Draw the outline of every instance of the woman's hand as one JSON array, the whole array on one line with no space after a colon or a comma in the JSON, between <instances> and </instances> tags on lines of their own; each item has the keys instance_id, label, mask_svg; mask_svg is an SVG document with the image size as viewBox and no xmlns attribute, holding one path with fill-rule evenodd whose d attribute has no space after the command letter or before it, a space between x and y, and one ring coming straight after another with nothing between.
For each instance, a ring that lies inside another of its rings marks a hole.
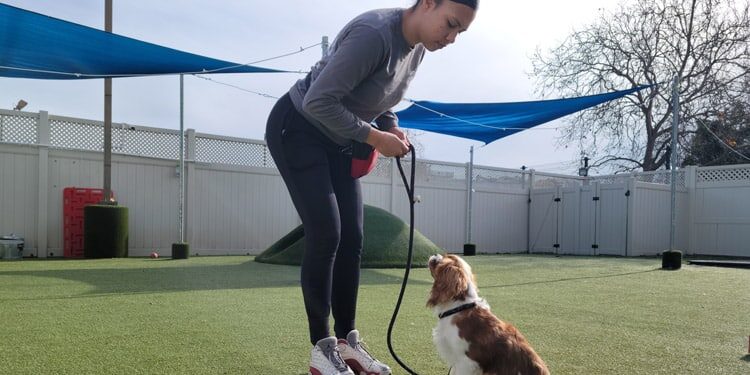
<instances>
[{"instance_id":1,"label":"woman's hand","mask_svg":"<svg viewBox=\"0 0 750 375\"><path fill-rule=\"evenodd\" d=\"M390 131L386 132L372 128L369 133L366 142L375 148L378 152L387 157L402 156L408 153L409 149L408 144L396 134ZM405 139L405 135L399 131Z\"/></svg>"},{"instance_id":2,"label":"woman's hand","mask_svg":"<svg viewBox=\"0 0 750 375\"><path fill-rule=\"evenodd\" d=\"M404 141L407 146L407 148L410 144L405 132L400 129L399 127L395 126L390 129L387 132L391 133L397 136L400 140Z\"/></svg>"}]
</instances>

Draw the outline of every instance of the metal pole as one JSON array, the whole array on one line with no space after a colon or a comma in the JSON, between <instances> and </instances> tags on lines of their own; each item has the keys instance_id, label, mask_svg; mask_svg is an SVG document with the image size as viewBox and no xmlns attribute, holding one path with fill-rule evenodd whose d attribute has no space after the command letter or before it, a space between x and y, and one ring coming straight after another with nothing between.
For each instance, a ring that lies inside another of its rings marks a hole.
<instances>
[{"instance_id":1,"label":"metal pole","mask_svg":"<svg viewBox=\"0 0 750 375\"><path fill-rule=\"evenodd\" d=\"M104 179L103 186L104 194L103 198L105 204L111 202L111 142L112 120L112 83L111 78L105 78L104 81L104 172ZM105 31L111 33L112 31L112 0L105 0Z\"/></svg>"},{"instance_id":2,"label":"metal pole","mask_svg":"<svg viewBox=\"0 0 750 375\"><path fill-rule=\"evenodd\" d=\"M466 230L466 243L471 243L472 237L472 218L473 186L473 170L474 150L474 146L470 146L470 160L467 179L468 179L467 213Z\"/></svg>"},{"instance_id":3,"label":"metal pole","mask_svg":"<svg viewBox=\"0 0 750 375\"><path fill-rule=\"evenodd\" d=\"M185 179L184 156L184 140L185 136L184 131L184 75L180 73L180 129L179 136L180 140L179 157L179 221L179 237L180 243L184 243L184 199Z\"/></svg>"},{"instance_id":4,"label":"metal pole","mask_svg":"<svg viewBox=\"0 0 750 375\"><path fill-rule=\"evenodd\" d=\"M322 50L322 57L324 57L328 55L328 50L329 46L328 37L323 35L321 44Z\"/></svg>"},{"instance_id":5,"label":"metal pole","mask_svg":"<svg viewBox=\"0 0 750 375\"><path fill-rule=\"evenodd\" d=\"M671 214L670 237L670 250L675 250L676 215L676 188L677 156L677 142L679 119L679 83L680 79L679 74L674 77L672 95L673 112L672 117L673 121L672 125L671 154Z\"/></svg>"}]
</instances>

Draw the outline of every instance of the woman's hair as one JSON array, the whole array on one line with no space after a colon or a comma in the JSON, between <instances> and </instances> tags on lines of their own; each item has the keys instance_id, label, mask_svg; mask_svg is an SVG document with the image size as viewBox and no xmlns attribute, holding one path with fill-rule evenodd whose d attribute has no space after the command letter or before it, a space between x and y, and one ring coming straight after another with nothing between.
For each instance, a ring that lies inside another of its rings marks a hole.
<instances>
[{"instance_id":1,"label":"woman's hair","mask_svg":"<svg viewBox=\"0 0 750 375\"><path fill-rule=\"evenodd\" d=\"M475 10L477 9L478 4L479 0L449 0L451 1L462 4L466 5ZM413 7L414 8L418 7L416 6L423 0L417 0ZM435 1L438 5L442 3L444 1L442 0L435 0Z\"/></svg>"}]
</instances>

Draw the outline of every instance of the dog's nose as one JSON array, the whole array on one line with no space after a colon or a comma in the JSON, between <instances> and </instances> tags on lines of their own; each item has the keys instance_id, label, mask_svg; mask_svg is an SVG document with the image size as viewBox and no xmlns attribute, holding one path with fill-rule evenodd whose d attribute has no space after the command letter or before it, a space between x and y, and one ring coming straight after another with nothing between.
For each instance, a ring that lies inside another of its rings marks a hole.
<instances>
[{"instance_id":1,"label":"dog's nose","mask_svg":"<svg viewBox=\"0 0 750 375\"><path fill-rule=\"evenodd\" d=\"M433 266L437 265L440 261L442 257L439 255L434 255L430 257L428 262L428 266Z\"/></svg>"}]
</instances>

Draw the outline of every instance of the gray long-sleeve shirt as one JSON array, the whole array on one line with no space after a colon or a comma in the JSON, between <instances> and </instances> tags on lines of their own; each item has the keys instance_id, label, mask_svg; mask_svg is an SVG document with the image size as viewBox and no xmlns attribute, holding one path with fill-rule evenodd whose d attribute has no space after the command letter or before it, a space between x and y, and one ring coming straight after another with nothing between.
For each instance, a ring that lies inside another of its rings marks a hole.
<instances>
[{"instance_id":1,"label":"gray long-sleeve shirt","mask_svg":"<svg viewBox=\"0 0 750 375\"><path fill-rule=\"evenodd\" d=\"M404 37L402 30L402 18L404 9L381 9L367 12L355 18L344 27L330 47L328 55L322 58L305 78L296 82L288 93L296 109L310 122L336 143L343 146L354 140L364 143L374 121L381 130L388 130L397 124L397 117L390 109L401 101L406 90L424 56L425 50L421 43L411 48Z\"/></svg>"}]
</instances>

